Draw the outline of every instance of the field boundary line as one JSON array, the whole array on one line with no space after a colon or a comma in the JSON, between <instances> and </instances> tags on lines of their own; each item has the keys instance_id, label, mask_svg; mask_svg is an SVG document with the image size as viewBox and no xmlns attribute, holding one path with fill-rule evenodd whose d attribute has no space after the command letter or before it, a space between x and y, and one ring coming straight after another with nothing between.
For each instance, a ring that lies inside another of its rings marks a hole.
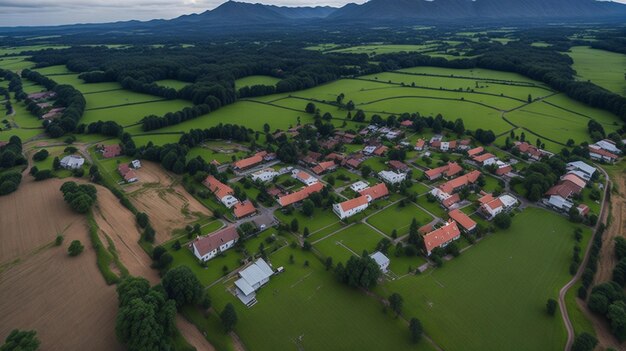
<instances>
[{"instance_id":1,"label":"field boundary line","mask_svg":"<svg viewBox=\"0 0 626 351\"><path fill-rule=\"evenodd\" d=\"M153 103L158 102L168 101L171 99L161 99L157 100L153 100L141 102L123 104L107 106L106 107L102 107L87 109L84 111L94 111L107 109L112 108L122 107L138 105Z\"/></svg>"},{"instance_id":2,"label":"field boundary line","mask_svg":"<svg viewBox=\"0 0 626 351\"><path fill-rule=\"evenodd\" d=\"M313 245L314 245L334 235L355 225L357 223L353 223L349 225L331 233L311 243Z\"/></svg>"}]
</instances>

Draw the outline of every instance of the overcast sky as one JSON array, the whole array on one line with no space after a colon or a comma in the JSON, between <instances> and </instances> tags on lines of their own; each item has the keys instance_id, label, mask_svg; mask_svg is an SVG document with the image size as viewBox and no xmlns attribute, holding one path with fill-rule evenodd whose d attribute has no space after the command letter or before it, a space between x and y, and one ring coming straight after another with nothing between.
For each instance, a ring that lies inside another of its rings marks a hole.
<instances>
[{"instance_id":1,"label":"overcast sky","mask_svg":"<svg viewBox=\"0 0 626 351\"><path fill-rule=\"evenodd\" d=\"M185 14L202 12L216 7L227 0L0 0L0 26L47 25L82 23L98 23L129 20L133 19L142 20L161 18L169 19ZM363 3L367 0L325 0L321 1L309 0L237 0L252 3L258 2L286 6L304 6L329 5L338 7L350 2ZM614 0L618 2L626 3L626 0Z\"/></svg>"}]
</instances>

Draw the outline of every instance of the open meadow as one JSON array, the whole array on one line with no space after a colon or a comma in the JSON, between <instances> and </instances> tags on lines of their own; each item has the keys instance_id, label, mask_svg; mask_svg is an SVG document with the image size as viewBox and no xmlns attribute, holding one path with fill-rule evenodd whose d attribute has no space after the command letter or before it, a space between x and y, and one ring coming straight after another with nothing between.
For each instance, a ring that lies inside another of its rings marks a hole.
<instances>
[{"instance_id":1,"label":"open meadow","mask_svg":"<svg viewBox=\"0 0 626 351\"><path fill-rule=\"evenodd\" d=\"M623 78L626 73L626 55L592 48L587 46L572 47L568 55L574 60L573 69L577 72L577 76L582 80L588 80L595 84L620 95L626 96L626 80Z\"/></svg>"}]
</instances>

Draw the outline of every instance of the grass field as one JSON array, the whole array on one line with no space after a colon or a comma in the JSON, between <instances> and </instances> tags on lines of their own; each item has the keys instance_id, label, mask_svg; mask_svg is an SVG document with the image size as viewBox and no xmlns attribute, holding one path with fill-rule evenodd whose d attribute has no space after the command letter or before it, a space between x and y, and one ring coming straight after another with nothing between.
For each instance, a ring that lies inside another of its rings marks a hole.
<instances>
[{"instance_id":1,"label":"grass field","mask_svg":"<svg viewBox=\"0 0 626 351\"><path fill-rule=\"evenodd\" d=\"M163 98L151 95L139 93L127 90L116 90L112 91L102 92L85 95L86 103L87 101L87 110L99 109L107 107L141 103L164 100Z\"/></svg>"},{"instance_id":2,"label":"grass field","mask_svg":"<svg viewBox=\"0 0 626 351\"><path fill-rule=\"evenodd\" d=\"M7 47L0 47L0 56L9 55L17 55L23 52L28 51L38 51L48 49L64 49L69 48L69 46L57 45L33 45L29 46Z\"/></svg>"},{"instance_id":3,"label":"grass field","mask_svg":"<svg viewBox=\"0 0 626 351\"><path fill-rule=\"evenodd\" d=\"M334 263L345 262L353 255L360 255L365 251L371 254L375 251L377 244L384 237L365 224L355 224L315 244L315 247L326 257L332 257Z\"/></svg>"},{"instance_id":4,"label":"grass field","mask_svg":"<svg viewBox=\"0 0 626 351\"><path fill-rule=\"evenodd\" d=\"M34 69L41 74L46 75L56 75L69 74L73 74L72 72L68 70L66 66L62 65L58 65L56 66L52 66L41 68Z\"/></svg>"},{"instance_id":5,"label":"grass field","mask_svg":"<svg viewBox=\"0 0 626 351\"><path fill-rule=\"evenodd\" d=\"M291 215L285 215L279 210L275 211L274 215L282 222L290 225L294 218L298 220L299 224L299 231L301 234L306 226L311 233L331 225L340 221L338 217L330 210L324 210L316 208L312 216L307 218L300 210L294 210Z\"/></svg>"},{"instance_id":6,"label":"grass field","mask_svg":"<svg viewBox=\"0 0 626 351\"><path fill-rule=\"evenodd\" d=\"M485 239L475 246L441 268L419 276L413 276L390 282L377 290L385 296L392 292L399 292L405 298L405 313L421 317L427 333L446 350L560 350L565 342L565 331L561 318L548 316L544 311L547 298L556 298L559 290L570 278L568 271L572 249L574 245L573 232L575 226L562 217L540 209L529 208L514 218L513 226L506 232L501 232ZM589 239L590 231L585 230L585 238Z\"/></svg>"},{"instance_id":7,"label":"grass field","mask_svg":"<svg viewBox=\"0 0 626 351\"><path fill-rule=\"evenodd\" d=\"M237 89L239 89L247 86L264 85L273 86L277 84L281 79L273 77L270 76L256 75L254 76L250 76L239 79L235 81L235 85Z\"/></svg>"},{"instance_id":8,"label":"grass field","mask_svg":"<svg viewBox=\"0 0 626 351\"><path fill-rule=\"evenodd\" d=\"M325 270L315 256L297 249L291 249L287 247L270 256L270 260L274 267L285 266L285 272L271 278L270 283L257 293L258 304L248 310L239 300L227 291L234 281L214 286L209 291L217 310L221 310L226 303L233 303L239 317L236 331L246 345L258 351L289 350L293 349L320 350L361 350L365 349L388 350L433 350L424 339L416 345L410 344L407 325L400 320L393 318L390 313L386 315L381 312L382 307L372 298L339 284L331 273ZM289 263L289 255L294 255L294 264ZM309 268L302 265L306 259L310 263Z\"/></svg>"},{"instance_id":9,"label":"grass field","mask_svg":"<svg viewBox=\"0 0 626 351\"><path fill-rule=\"evenodd\" d=\"M87 110L81 120L82 123L89 123L96 122L100 120L105 121L115 121L123 126L127 126L138 123L145 117L149 115L154 115L161 116L168 112L175 112L194 105L191 102L183 100L165 100L161 101L122 106L98 109L94 110ZM136 134L142 133L141 126L138 126L133 129L129 129L131 133ZM118 93L118 91L113 92L101 93L100 94ZM122 96L128 91L120 91ZM157 132L165 132L165 129L162 129ZM151 98L158 100L155 96ZM87 98L92 95L86 95ZM88 102L88 108L91 108Z\"/></svg>"},{"instance_id":10,"label":"grass field","mask_svg":"<svg viewBox=\"0 0 626 351\"><path fill-rule=\"evenodd\" d=\"M66 84L71 85L78 90L84 94L87 94L111 90L122 89L121 85L117 82L95 83L85 83L82 79L78 78L79 74L68 74L64 75L52 76L50 78L59 84Z\"/></svg>"},{"instance_id":11,"label":"grass field","mask_svg":"<svg viewBox=\"0 0 626 351\"><path fill-rule=\"evenodd\" d=\"M364 54L373 55L382 54L404 52L421 52L434 49L437 45L430 44L426 45L368 45L356 46L345 48L328 51L331 52L343 53Z\"/></svg>"},{"instance_id":12,"label":"grass field","mask_svg":"<svg viewBox=\"0 0 626 351\"><path fill-rule=\"evenodd\" d=\"M171 79L167 80L162 80L154 82L158 85L179 90L191 84L191 83L176 80Z\"/></svg>"},{"instance_id":13,"label":"grass field","mask_svg":"<svg viewBox=\"0 0 626 351\"><path fill-rule=\"evenodd\" d=\"M413 219L417 220L420 227L431 222L433 218L413 204L410 203L403 207L398 204L390 207L369 218L367 222L389 236L390 236L395 228L398 236L402 236L408 234L411 223Z\"/></svg>"},{"instance_id":14,"label":"grass field","mask_svg":"<svg viewBox=\"0 0 626 351\"><path fill-rule=\"evenodd\" d=\"M623 79L626 72L626 55L602 50L594 49L586 47L573 47L568 54L574 61L573 68L581 80L589 80L595 84L620 95L626 96L626 80Z\"/></svg>"}]
</instances>

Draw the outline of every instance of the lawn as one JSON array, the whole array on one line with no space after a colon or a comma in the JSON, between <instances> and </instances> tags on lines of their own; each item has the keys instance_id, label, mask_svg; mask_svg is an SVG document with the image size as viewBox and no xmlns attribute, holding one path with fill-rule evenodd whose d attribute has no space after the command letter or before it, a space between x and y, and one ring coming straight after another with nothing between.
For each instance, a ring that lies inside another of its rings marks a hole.
<instances>
[{"instance_id":1,"label":"lawn","mask_svg":"<svg viewBox=\"0 0 626 351\"><path fill-rule=\"evenodd\" d=\"M444 210L439 203L440 202L431 202L427 201L427 197L426 196L422 196L417 198L417 204L422 207L428 211L432 214L440 218L446 218L447 216L447 211Z\"/></svg>"},{"instance_id":2,"label":"lawn","mask_svg":"<svg viewBox=\"0 0 626 351\"><path fill-rule=\"evenodd\" d=\"M255 76L250 76L239 79L235 81L235 85L237 89L258 85L275 86L281 79L269 76L259 75L253 75Z\"/></svg>"},{"instance_id":3,"label":"lawn","mask_svg":"<svg viewBox=\"0 0 626 351\"><path fill-rule=\"evenodd\" d=\"M74 72L69 71L65 65L57 65L55 66L50 66L41 68L33 69L38 72L46 76L51 75L73 74L72 73Z\"/></svg>"},{"instance_id":4,"label":"lawn","mask_svg":"<svg viewBox=\"0 0 626 351\"><path fill-rule=\"evenodd\" d=\"M218 312L227 303L233 303L239 319L236 332L248 347L257 351L265 351L303 349L311 351L320 350L433 350L424 339L416 345L409 343L408 329L405 323L381 312L382 307L376 300L358 291L339 284L331 273L326 271L314 255L296 249L285 248L269 257L274 267L285 266L285 272L272 277L268 285L257 292L258 303L250 309L243 306L239 300L227 291L234 281L214 286L208 291ZM289 264L289 255L294 257L295 264ZM303 265L305 260L311 264L308 268Z\"/></svg>"},{"instance_id":5,"label":"lawn","mask_svg":"<svg viewBox=\"0 0 626 351\"><path fill-rule=\"evenodd\" d=\"M373 229L364 224L359 223L351 226L315 244L314 247L320 251L326 257L332 257L334 263L345 262L353 255L360 255L365 251L371 254L375 251L377 245L383 237Z\"/></svg>"},{"instance_id":6,"label":"lawn","mask_svg":"<svg viewBox=\"0 0 626 351\"><path fill-rule=\"evenodd\" d=\"M195 274L203 285L208 285L220 278L224 276L223 267L227 267L228 271L231 271L240 266L240 260L244 257L234 249L231 249L216 257L207 262L207 267L205 268L201 266L191 250L187 249L187 245L182 245L181 249L177 251L173 249L171 243L168 243L165 247L174 259L171 267L173 268L183 265L188 266ZM180 244L185 244L182 240Z\"/></svg>"},{"instance_id":7,"label":"lawn","mask_svg":"<svg viewBox=\"0 0 626 351\"><path fill-rule=\"evenodd\" d=\"M413 219L417 220L419 226L425 225L431 222L433 218L425 212L413 204L408 202L404 207L400 207L400 204L396 204L374 215L367 220L368 223L389 236L391 236L394 229L396 230L398 236L402 236L408 234L411 223Z\"/></svg>"},{"instance_id":8,"label":"lawn","mask_svg":"<svg viewBox=\"0 0 626 351\"><path fill-rule=\"evenodd\" d=\"M568 54L574 61L573 67L580 79L585 81L589 80L595 84L620 95L626 96L626 81L623 79L626 72L626 55L592 48L584 45L579 47L573 47Z\"/></svg>"},{"instance_id":9,"label":"lawn","mask_svg":"<svg viewBox=\"0 0 626 351\"><path fill-rule=\"evenodd\" d=\"M514 73L477 68L471 69L457 69L433 67L412 67L414 68L403 69L399 71L403 72L433 75L438 75L452 77L471 78L504 81L522 83L529 83L538 85L542 85L542 84L522 75Z\"/></svg>"},{"instance_id":10,"label":"lawn","mask_svg":"<svg viewBox=\"0 0 626 351\"><path fill-rule=\"evenodd\" d=\"M540 209L529 208L517 215L510 230L490 236L443 267L418 276L411 276L388 283L376 290L382 295L399 292L405 299L405 313L420 316L427 333L445 350L562 350L566 335L561 318L548 316L544 311L547 298L556 298L559 290L570 278L568 271L572 249L574 245L573 234L575 226L560 216ZM585 230L585 241L590 237L590 230Z\"/></svg>"},{"instance_id":11,"label":"lawn","mask_svg":"<svg viewBox=\"0 0 626 351\"><path fill-rule=\"evenodd\" d=\"M113 90L115 91L110 91L84 95L87 103L87 111L95 109L99 109L108 107L141 103L152 101L159 101L164 99L160 97L146 94L138 93L128 90Z\"/></svg>"},{"instance_id":12,"label":"lawn","mask_svg":"<svg viewBox=\"0 0 626 351\"><path fill-rule=\"evenodd\" d=\"M96 83L86 83L81 79L78 78L79 74L69 74L65 75L61 75L50 77L59 84L66 84L71 85L78 90L84 94L88 94L92 93L112 90L119 89L121 90L122 88L120 84L116 82Z\"/></svg>"},{"instance_id":13,"label":"lawn","mask_svg":"<svg viewBox=\"0 0 626 351\"><path fill-rule=\"evenodd\" d=\"M167 144L178 143L182 134L145 134L143 135L133 135L133 140L137 146L143 146L148 144L148 142L152 142L155 145L161 146ZM188 156L187 158L189 159L192 157Z\"/></svg>"},{"instance_id":14,"label":"lawn","mask_svg":"<svg viewBox=\"0 0 626 351\"><path fill-rule=\"evenodd\" d=\"M205 161L210 163L211 161L216 160L223 164L232 162L232 158L233 156L239 159L244 158L247 154L246 152L233 150L232 152L222 152L203 147L195 147L188 152L187 159L195 158L198 156L202 157Z\"/></svg>"},{"instance_id":15,"label":"lawn","mask_svg":"<svg viewBox=\"0 0 626 351\"><path fill-rule=\"evenodd\" d=\"M299 222L299 231L301 234L306 226L311 233L324 228L340 221L339 219L332 210L323 210L316 207L311 217L307 217L302 213L300 209L295 209L291 215L284 215L280 209L274 212L275 217L283 223L290 225L294 218Z\"/></svg>"}]
</instances>

